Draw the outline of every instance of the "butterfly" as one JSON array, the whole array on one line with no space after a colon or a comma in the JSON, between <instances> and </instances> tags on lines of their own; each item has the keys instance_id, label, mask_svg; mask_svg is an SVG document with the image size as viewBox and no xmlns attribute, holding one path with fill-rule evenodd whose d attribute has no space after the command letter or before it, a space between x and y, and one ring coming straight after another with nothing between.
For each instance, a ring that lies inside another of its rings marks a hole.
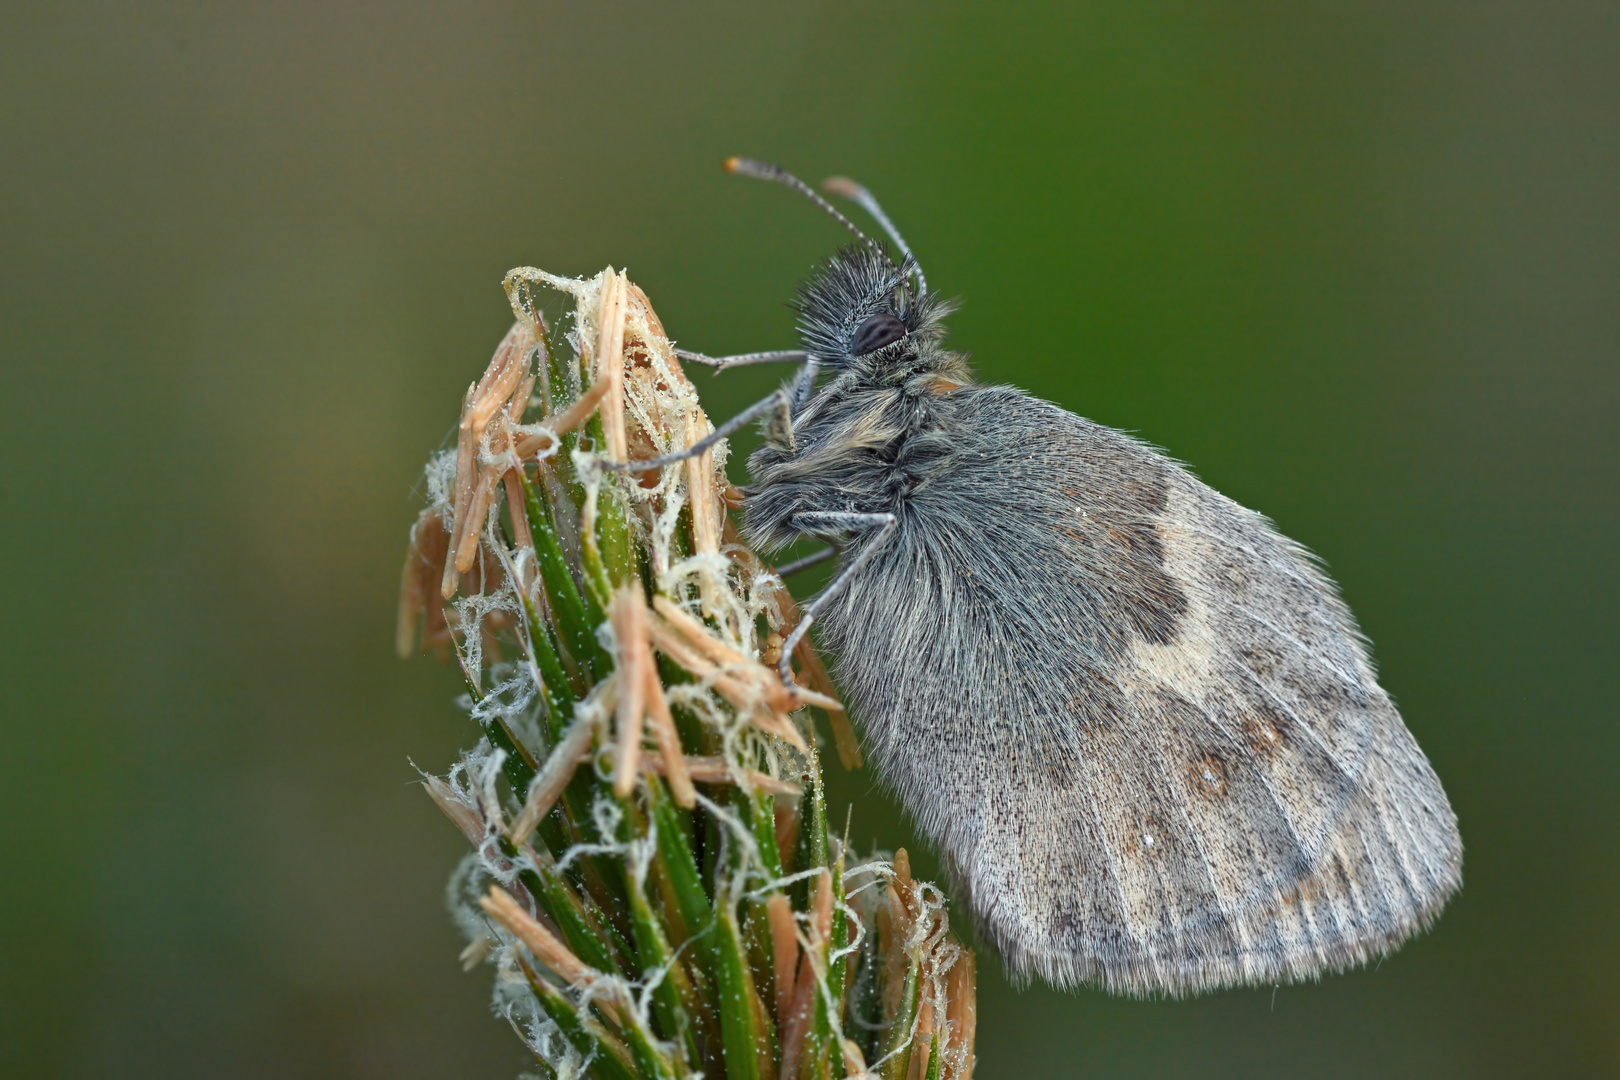
<instances>
[{"instance_id":1,"label":"butterfly","mask_svg":"<svg viewBox=\"0 0 1620 1080\"><path fill-rule=\"evenodd\" d=\"M806 195L856 234L800 288L796 305L803 348L722 358L680 354L721 368L782 360L800 365L780 389L686 450L623 467L642 470L700 453L748 422L764 419L765 443L751 456L743 510L747 536L767 552L807 536L827 540L841 564L782 649L785 680L795 642L814 624L878 774L937 848L982 937L997 948L1012 979L1165 996L1310 978L1383 956L1429 925L1461 883L1461 843L1456 820L1438 778L1375 676L1366 641L1321 565L1262 516L1222 496L1154 447L1010 387L982 384L944 338L950 304L931 292L911 249L867 189L839 178L828 189L866 208L900 251L897 259L795 176L767 163L732 158L730 170L782 183Z\"/></svg>"}]
</instances>

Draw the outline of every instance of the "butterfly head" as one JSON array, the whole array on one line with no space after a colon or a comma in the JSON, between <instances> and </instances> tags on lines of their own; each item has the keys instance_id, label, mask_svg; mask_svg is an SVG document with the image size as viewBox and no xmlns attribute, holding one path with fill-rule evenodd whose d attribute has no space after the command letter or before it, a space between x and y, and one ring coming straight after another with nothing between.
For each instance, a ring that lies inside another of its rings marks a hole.
<instances>
[{"instance_id":1,"label":"butterfly head","mask_svg":"<svg viewBox=\"0 0 1620 1080\"><path fill-rule=\"evenodd\" d=\"M932 295L915 292L911 286L914 270L910 257L897 264L873 246L858 244L845 247L824 262L800 288L795 303L803 348L829 367L840 368L865 357L878 362L918 355L942 335L945 306Z\"/></svg>"}]
</instances>

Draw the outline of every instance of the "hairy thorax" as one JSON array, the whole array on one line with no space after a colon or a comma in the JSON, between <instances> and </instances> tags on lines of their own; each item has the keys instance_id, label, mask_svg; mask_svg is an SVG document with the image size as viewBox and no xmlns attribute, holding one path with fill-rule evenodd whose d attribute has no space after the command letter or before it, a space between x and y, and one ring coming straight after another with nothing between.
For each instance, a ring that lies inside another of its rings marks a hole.
<instances>
[{"instance_id":1,"label":"hairy thorax","mask_svg":"<svg viewBox=\"0 0 1620 1080\"><path fill-rule=\"evenodd\" d=\"M858 367L841 372L787 423L770 424L765 442L749 459L752 482L747 490L745 525L750 541L765 550L776 550L804 534L794 523L795 516L809 512L902 513L906 500L937 464L939 437L953 425L952 397L974 389L954 356L947 365L910 355L875 370Z\"/></svg>"}]
</instances>

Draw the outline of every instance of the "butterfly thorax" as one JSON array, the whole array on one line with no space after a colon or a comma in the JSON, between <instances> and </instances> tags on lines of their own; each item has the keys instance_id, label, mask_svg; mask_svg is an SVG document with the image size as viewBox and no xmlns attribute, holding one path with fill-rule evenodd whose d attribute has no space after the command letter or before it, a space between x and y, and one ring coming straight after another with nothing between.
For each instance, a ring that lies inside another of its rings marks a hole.
<instances>
[{"instance_id":1,"label":"butterfly thorax","mask_svg":"<svg viewBox=\"0 0 1620 1080\"><path fill-rule=\"evenodd\" d=\"M764 445L751 456L746 525L753 541L767 549L779 548L801 534L793 517L806 512L898 513L908 494L927 479L927 465L913 450L952 424L948 396L972 390L972 376L965 357L944 347L944 319L952 305L931 294L914 293L909 286L909 263L895 264L867 247L853 246L838 252L800 289L796 304L800 334L812 362L789 385L791 409L767 422Z\"/></svg>"}]
</instances>

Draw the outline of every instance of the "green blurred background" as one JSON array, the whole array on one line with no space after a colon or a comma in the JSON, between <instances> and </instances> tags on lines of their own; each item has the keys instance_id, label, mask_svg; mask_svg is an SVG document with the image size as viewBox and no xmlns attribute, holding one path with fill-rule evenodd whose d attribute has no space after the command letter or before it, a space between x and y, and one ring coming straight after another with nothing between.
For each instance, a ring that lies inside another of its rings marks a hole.
<instances>
[{"instance_id":1,"label":"green blurred background","mask_svg":"<svg viewBox=\"0 0 1620 1080\"><path fill-rule=\"evenodd\" d=\"M721 174L731 152L862 179L884 198L940 289L965 298L953 327L982 372L1153 440L1326 557L1376 646L1385 681L1445 782L1464 829L1467 885L1433 931L1378 967L1308 985L1156 1004L1006 987L990 962L981 995L980 1076L1582 1077L1620 1074L1620 739L1616 723L1617 390L1620 386L1620 6L1446 2L1378 4L925 5L7 4L0 10L0 365L4 738L0 762L0 1071L9 1076L513 1077L524 1061L516 1039L487 1013L488 971L462 975L441 889L463 843L414 785L409 759L439 769L471 738L451 671L391 656L397 573L419 472L510 319L498 282L518 263L574 274L626 264L683 344L713 352L790 345L789 289L841 233L782 190ZM837 777L863 842L913 843L899 812L861 775ZM700 383L716 417L763 393L778 374L755 369Z\"/></svg>"}]
</instances>

